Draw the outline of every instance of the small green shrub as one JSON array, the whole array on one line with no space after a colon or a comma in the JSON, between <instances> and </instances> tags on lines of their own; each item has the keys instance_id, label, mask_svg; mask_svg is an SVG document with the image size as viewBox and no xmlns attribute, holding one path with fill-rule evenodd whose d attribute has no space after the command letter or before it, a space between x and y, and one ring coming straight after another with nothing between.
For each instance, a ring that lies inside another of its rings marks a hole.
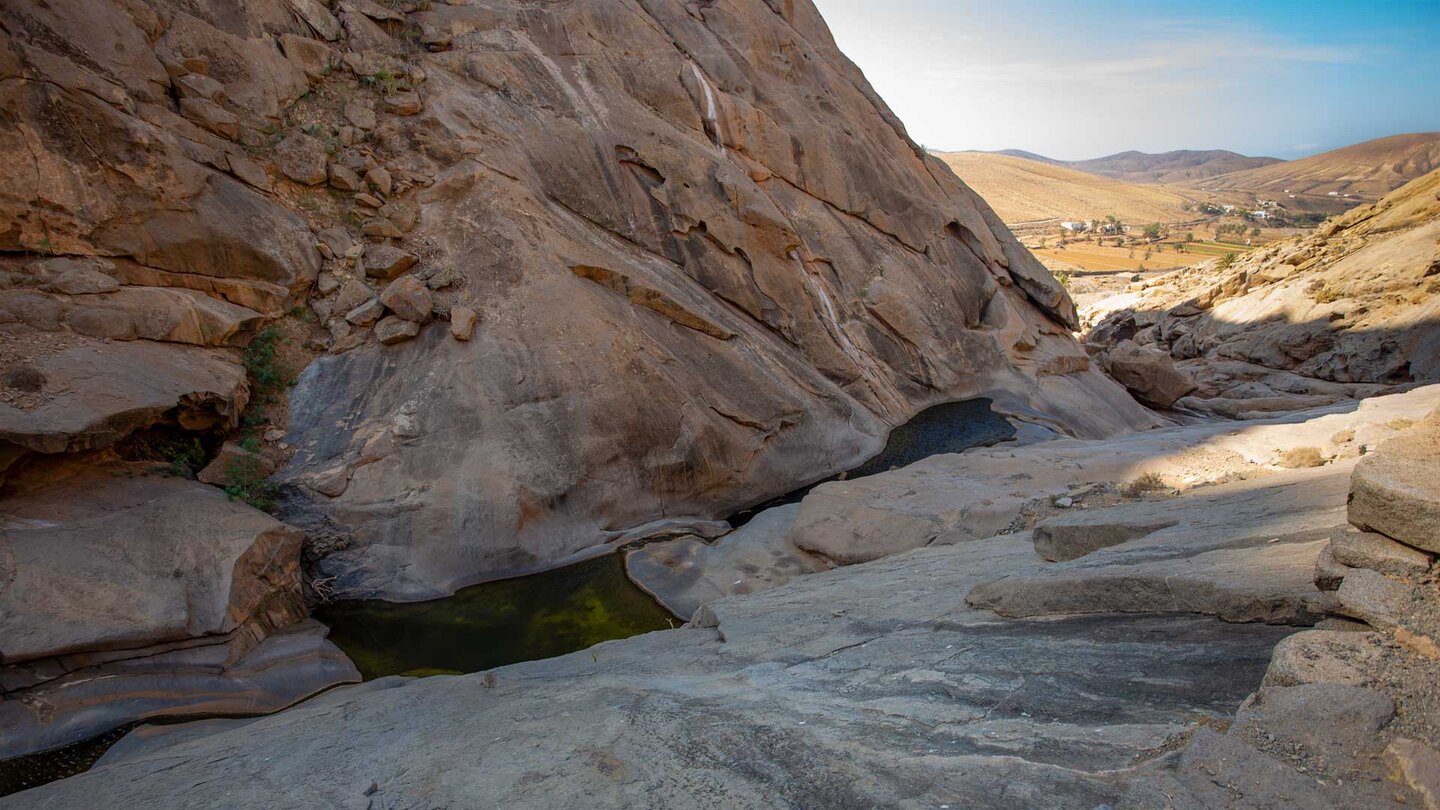
<instances>
[{"instance_id":1,"label":"small green shrub","mask_svg":"<svg viewBox=\"0 0 1440 810\"><path fill-rule=\"evenodd\" d=\"M262 511L271 512L275 510L280 490L278 485L268 479L259 457L251 455L235 460L228 466L226 476L230 483L225 486L224 490L232 499L240 501ZM241 441L242 448L247 440L255 445L252 437Z\"/></svg>"},{"instance_id":2,"label":"small green shrub","mask_svg":"<svg viewBox=\"0 0 1440 810\"><path fill-rule=\"evenodd\" d=\"M403 79L387 69L382 69L372 73L361 76L359 80L362 85L369 87L384 95L390 95L404 88L406 84Z\"/></svg>"},{"instance_id":3,"label":"small green shrub","mask_svg":"<svg viewBox=\"0 0 1440 810\"><path fill-rule=\"evenodd\" d=\"M121 457L141 461L162 461L169 464L169 473L176 476L191 478L207 463L208 455L199 437L192 434L182 434L155 430L137 434L122 448Z\"/></svg>"},{"instance_id":4,"label":"small green shrub","mask_svg":"<svg viewBox=\"0 0 1440 810\"><path fill-rule=\"evenodd\" d=\"M273 402L276 396L293 382L293 375L278 359L276 352L281 336L279 329L272 324L264 328L254 336L243 352L243 363L252 381L256 401L263 405Z\"/></svg>"},{"instance_id":5,"label":"small green shrub","mask_svg":"<svg viewBox=\"0 0 1440 810\"><path fill-rule=\"evenodd\" d=\"M1326 304L1336 302L1342 297L1340 293L1322 283L1313 292L1313 299L1318 304Z\"/></svg>"}]
</instances>

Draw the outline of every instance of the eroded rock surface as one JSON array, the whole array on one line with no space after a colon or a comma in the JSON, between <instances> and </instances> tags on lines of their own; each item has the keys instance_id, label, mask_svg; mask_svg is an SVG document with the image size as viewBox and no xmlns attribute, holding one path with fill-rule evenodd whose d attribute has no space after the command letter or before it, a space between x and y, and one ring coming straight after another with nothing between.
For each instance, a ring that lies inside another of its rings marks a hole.
<instances>
[{"instance_id":1,"label":"eroded rock surface","mask_svg":"<svg viewBox=\"0 0 1440 810\"><path fill-rule=\"evenodd\" d=\"M1090 807L1116 802L1147 761L1153 767L1197 719L1230 715L1259 680L1272 646L1288 629L1186 616L1086 617L1041 621L1009 621L965 606L960 597L982 572L1041 567L1026 541L1003 539L923 550L861 566L804 577L776 590L723 599L710 606L708 624L603 644L589 651L469 676L384 681L334 692L284 713L230 728L210 726L205 736L179 735L168 746L161 737L117 762L8 800L69 805L101 792L119 803L143 796L150 806L262 806L283 794L291 802L334 805L380 795L387 804L493 804L552 807L721 805L739 807L808 806Z\"/></svg>"},{"instance_id":2,"label":"eroded rock surface","mask_svg":"<svg viewBox=\"0 0 1440 810\"><path fill-rule=\"evenodd\" d=\"M974 448L961 454L936 456L901 469L856 480L824 483L805 497L789 538L798 547L837 562L854 563L927 545L953 529L975 539L1033 525L1046 517L1064 513L1057 505L1063 499L1083 505L1088 500L1104 501L1107 489L1160 496L1229 480L1277 475L1294 452L1308 449L1320 464L1347 472L1363 448L1398 435L1405 425L1423 418L1440 400L1440 386L1430 386L1402 394L1369 399L1352 408L1335 407L1249 423L1208 423L1136 433L1105 441L1059 440L1015 448ZM1324 503L1330 512L1344 503L1343 481L1337 500ZM1144 517L1152 522L1168 517L1160 507ZM1329 524L1343 526L1343 518Z\"/></svg>"},{"instance_id":3,"label":"eroded rock surface","mask_svg":"<svg viewBox=\"0 0 1440 810\"><path fill-rule=\"evenodd\" d=\"M856 465L881 448L886 432L928 405L1000 391L1050 426L1096 436L1155 422L1094 367L1067 334L1075 312L1066 294L973 193L913 142L851 63L840 55L811 3L740 2L701 7L664 2L551 5L538 12L521 4L434 5L379 24L362 12L342 12L341 63L373 88L380 70L407 86L358 95L326 122L343 140L334 160L365 179L355 198L368 235L356 265L374 278L422 279L439 313L465 312L452 340L442 326L416 326L428 311L393 296L394 317L370 330L361 323L335 328L332 353L308 368L294 394L288 441L300 451L283 475L306 495L287 503L287 520L334 525L353 536L349 550L321 564L339 595L412 599L441 595L478 578L552 563L615 533L669 514L715 519ZM429 54L390 47L401 25L417 27ZM344 147L345 131L358 127L379 133L372 145ZM337 307L319 313L329 321L351 310Z\"/></svg>"}]
</instances>

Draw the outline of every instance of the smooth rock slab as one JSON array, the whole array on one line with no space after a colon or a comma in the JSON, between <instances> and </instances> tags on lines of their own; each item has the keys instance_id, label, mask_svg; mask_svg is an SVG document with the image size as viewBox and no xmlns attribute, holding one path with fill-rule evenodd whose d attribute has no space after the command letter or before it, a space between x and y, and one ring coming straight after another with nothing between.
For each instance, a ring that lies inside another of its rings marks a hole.
<instances>
[{"instance_id":1,"label":"smooth rock slab","mask_svg":"<svg viewBox=\"0 0 1440 810\"><path fill-rule=\"evenodd\" d=\"M245 372L239 364L219 352L143 341L78 347L36 360L33 364L44 375L46 391L52 394L41 407L26 412L0 402L0 438L36 452L55 453L106 447L142 427L153 424L175 408L182 426L198 429L236 424L249 395Z\"/></svg>"},{"instance_id":2,"label":"smooth rock slab","mask_svg":"<svg viewBox=\"0 0 1440 810\"><path fill-rule=\"evenodd\" d=\"M1434 556L1376 533L1350 529L1336 535L1332 542L1331 551L1336 563L1345 566L1368 569L1382 573L1401 577L1418 578L1426 573L1434 560Z\"/></svg>"},{"instance_id":3,"label":"smooth rock slab","mask_svg":"<svg viewBox=\"0 0 1440 810\"><path fill-rule=\"evenodd\" d=\"M85 471L38 491L0 501L0 517L6 530L0 536L0 664L76 652L124 648L228 632L253 619L264 619L273 627L302 617L299 560L302 533L249 506L231 500L218 489L181 478L152 473L146 465L119 465Z\"/></svg>"},{"instance_id":4,"label":"smooth rock slab","mask_svg":"<svg viewBox=\"0 0 1440 810\"><path fill-rule=\"evenodd\" d=\"M1350 523L1375 531L1427 552L1440 552L1440 475L1436 474L1440 459L1440 419L1433 415L1425 423L1401 436L1386 442L1375 452L1361 459L1353 472L1349 509Z\"/></svg>"},{"instance_id":5,"label":"smooth rock slab","mask_svg":"<svg viewBox=\"0 0 1440 810\"><path fill-rule=\"evenodd\" d=\"M689 536L649 544L627 553L625 561L627 576L675 615L689 619L702 604L726 596L777 587L795 577L826 570L824 562L796 548L788 542L787 534L799 509L798 503L765 510L736 531L708 543L699 537Z\"/></svg>"},{"instance_id":6,"label":"smooth rock slab","mask_svg":"<svg viewBox=\"0 0 1440 810\"><path fill-rule=\"evenodd\" d=\"M1076 559L1097 550L1122 544L1176 524L1174 519L1153 518L1146 520L1126 520L1103 511L1099 513L1083 513L1050 519L1035 528L1033 535L1036 552L1045 559L1056 562Z\"/></svg>"},{"instance_id":7,"label":"smooth rock slab","mask_svg":"<svg viewBox=\"0 0 1440 810\"><path fill-rule=\"evenodd\" d=\"M168 717L250 715L275 712L334 685L357 682L360 675L346 656L325 638L328 629L311 619L272 634L238 660L232 660L230 640L220 635L204 644L116 661L80 670L35 688L5 694L0 703L0 724L7 732L0 736L0 760L70 744L131 722Z\"/></svg>"},{"instance_id":8,"label":"smooth rock slab","mask_svg":"<svg viewBox=\"0 0 1440 810\"><path fill-rule=\"evenodd\" d=\"M1188 558L1092 568L1056 568L1032 575L998 579L978 585L965 597L968 604L1013 617L1094 613L1177 612L1211 614L1226 620L1311 625L1327 612L1313 584L1313 572L1324 541L1304 543L1271 544L1254 548L1218 550Z\"/></svg>"},{"instance_id":9,"label":"smooth rock slab","mask_svg":"<svg viewBox=\"0 0 1440 810\"><path fill-rule=\"evenodd\" d=\"M1086 808L1119 801L1138 761L1153 759L1198 717L1228 716L1255 685L1283 628L1230 624L1195 616L1076 617L1055 621L1011 621L970 610L957 599L981 571L1039 567L1027 542L1000 540L924 550L870 564L803 577L774 590L713 602L717 630L690 627L606 643L576 654L462 677L436 677L378 688L341 689L280 714L161 747L0 802L0 807L83 805L98 794L117 805L138 801L149 807L365 806L370 799L388 806L627 807L859 807Z\"/></svg>"}]
</instances>

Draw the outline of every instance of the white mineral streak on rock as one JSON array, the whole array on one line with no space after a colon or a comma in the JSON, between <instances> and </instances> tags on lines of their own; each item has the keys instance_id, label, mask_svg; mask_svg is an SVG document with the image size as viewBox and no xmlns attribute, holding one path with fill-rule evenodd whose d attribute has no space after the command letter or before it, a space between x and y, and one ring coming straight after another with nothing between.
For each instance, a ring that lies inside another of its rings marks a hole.
<instances>
[{"instance_id":1,"label":"white mineral streak on rock","mask_svg":"<svg viewBox=\"0 0 1440 810\"><path fill-rule=\"evenodd\" d=\"M721 135L717 112L718 109L714 89L707 78L695 62L690 61L689 66L705 98L705 105L704 120L707 126L707 132L715 146L723 150L724 146Z\"/></svg>"}]
</instances>

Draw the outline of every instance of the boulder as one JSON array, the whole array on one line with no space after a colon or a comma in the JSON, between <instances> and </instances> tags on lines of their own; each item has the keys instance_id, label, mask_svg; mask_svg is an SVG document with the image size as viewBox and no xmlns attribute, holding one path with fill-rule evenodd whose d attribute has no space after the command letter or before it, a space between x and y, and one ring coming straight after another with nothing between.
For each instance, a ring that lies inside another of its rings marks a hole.
<instances>
[{"instance_id":1,"label":"boulder","mask_svg":"<svg viewBox=\"0 0 1440 810\"><path fill-rule=\"evenodd\" d=\"M266 478L274 472L274 464L258 452L244 448L235 442L226 441L222 446L215 458L197 474L197 479L203 483L226 487L241 482Z\"/></svg>"},{"instance_id":2,"label":"boulder","mask_svg":"<svg viewBox=\"0 0 1440 810\"><path fill-rule=\"evenodd\" d=\"M384 98L384 105L386 112L396 115L405 116L415 115L422 111L423 105L419 94L412 91L408 91L389 95Z\"/></svg>"},{"instance_id":3,"label":"boulder","mask_svg":"<svg viewBox=\"0 0 1440 810\"><path fill-rule=\"evenodd\" d=\"M320 41L307 37L297 36L293 34L282 34L280 38L281 47L286 57L312 82L318 82L324 79L330 70L335 58L334 50Z\"/></svg>"},{"instance_id":4,"label":"boulder","mask_svg":"<svg viewBox=\"0 0 1440 810\"><path fill-rule=\"evenodd\" d=\"M1276 624L1312 625L1326 614L1328 605L1313 588L1313 571L1324 541L1304 543L1276 543L1252 548L1220 549L1186 558L1097 566L1058 565L1033 575L1005 577L980 583L965 596L967 604L1013 617L1121 612L1180 612L1213 615L1228 621L1258 621Z\"/></svg>"},{"instance_id":5,"label":"boulder","mask_svg":"<svg viewBox=\"0 0 1440 810\"><path fill-rule=\"evenodd\" d=\"M224 301L196 290L133 286L127 286L109 293L72 296L64 305L64 321L74 332L92 337L126 340L141 339L182 343L200 346L225 346L241 342L265 319L262 314L249 308Z\"/></svg>"},{"instance_id":6,"label":"boulder","mask_svg":"<svg viewBox=\"0 0 1440 810\"><path fill-rule=\"evenodd\" d=\"M302 20L325 39L335 41L343 32L340 22L330 12L320 0L286 0L290 6Z\"/></svg>"},{"instance_id":7,"label":"boulder","mask_svg":"<svg viewBox=\"0 0 1440 810\"><path fill-rule=\"evenodd\" d=\"M382 244L367 247L363 259L366 276L388 280L393 279L416 264L418 257L408 251L389 245Z\"/></svg>"},{"instance_id":8,"label":"boulder","mask_svg":"<svg viewBox=\"0 0 1440 810\"><path fill-rule=\"evenodd\" d=\"M333 162L328 165L329 184L339 190L351 192L359 191L362 187L362 181L359 175L347 167L339 163ZM336 255L343 255L342 252Z\"/></svg>"},{"instance_id":9,"label":"boulder","mask_svg":"<svg viewBox=\"0 0 1440 810\"><path fill-rule=\"evenodd\" d=\"M348 257L351 250L357 246L356 242L345 228L337 226L320 230L317 234L318 239L330 250L333 257L338 258Z\"/></svg>"},{"instance_id":10,"label":"boulder","mask_svg":"<svg viewBox=\"0 0 1440 810\"><path fill-rule=\"evenodd\" d=\"M465 306L453 306L450 311L450 330L453 337L458 340L467 341L471 339L478 322L478 315L473 308Z\"/></svg>"},{"instance_id":11,"label":"boulder","mask_svg":"<svg viewBox=\"0 0 1440 810\"><path fill-rule=\"evenodd\" d=\"M376 337L382 344L390 345L408 340L419 334L420 327L418 323L392 315L381 319L376 325L374 329Z\"/></svg>"},{"instance_id":12,"label":"boulder","mask_svg":"<svg viewBox=\"0 0 1440 810\"><path fill-rule=\"evenodd\" d=\"M72 258L62 257L33 262L26 269L42 281L42 289L53 292L74 295L109 293L118 290L120 285L115 278L101 271L102 263L95 260L79 260Z\"/></svg>"},{"instance_id":13,"label":"boulder","mask_svg":"<svg viewBox=\"0 0 1440 810\"><path fill-rule=\"evenodd\" d=\"M1285 638L1275 648L1264 682L1265 686L1292 686L1304 684L1325 683L1362 687L1372 683L1372 673L1378 670L1378 662L1384 654L1384 642L1379 633L1344 630L1307 630Z\"/></svg>"},{"instance_id":14,"label":"boulder","mask_svg":"<svg viewBox=\"0 0 1440 810\"><path fill-rule=\"evenodd\" d=\"M1230 736L1254 734L1264 735L1270 740L1302 749L1331 763L1341 764L1377 747L1380 733L1396 715L1395 702L1384 693L1373 689L1330 683L1317 683L1285 687L1266 686L1253 694L1240 708L1229 732Z\"/></svg>"},{"instance_id":15,"label":"boulder","mask_svg":"<svg viewBox=\"0 0 1440 810\"><path fill-rule=\"evenodd\" d=\"M1376 533L1348 529L1336 534L1331 547L1334 560L1340 565L1366 569L1397 577L1417 579L1427 573L1434 560L1434 556Z\"/></svg>"},{"instance_id":16,"label":"boulder","mask_svg":"<svg viewBox=\"0 0 1440 810\"><path fill-rule=\"evenodd\" d=\"M626 573L633 581L678 617L689 620L703 604L730 595L755 592L780 586L796 577L825 570L829 567L819 559L796 548L788 542L788 532L799 510L798 503L765 510L735 531L710 541L692 535L650 543L625 554Z\"/></svg>"},{"instance_id":17,"label":"boulder","mask_svg":"<svg viewBox=\"0 0 1440 810\"><path fill-rule=\"evenodd\" d=\"M250 394L244 368L226 355L202 349L142 341L77 347L37 359L33 363L50 390L65 392L65 396L50 397L33 410L22 410L0 402L0 439L40 453L59 453L108 447L141 427L147 427L173 415L180 425L196 430L235 426Z\"/></svg>"},{"instance_id":18,"label":"boulder","mask_svg":"<svg viewBox=\"0 0 1440 810\"><path fill-rule=\"evenodd\" d=\"M393 189L393 180L389 171L383 166L375 166L366 172L363 179L366 186L376 191L380 194L388 197Z\"/></svg>"},{"instance_id":19,"label":"boulder","mask_svg":"<svg viewBox=\"0 0 1440 810\"><path fill-rule=\"evenodd\" d=\"M362 225L362 235L379 238L403 238L404 232L390 220L382 217L366 220Z\"/></svg>"},{"instance_id":20,"label":"boulder","mask_svg":"<svg viewBox=\"0 0 1440 810\"><path fill-rule=\"evenodd\" d=\"M184 97L179 100L179 110L183 116L204 129L222 137L233 140L238 137L240 129L240 121L237 116L210 100L196 97Z\"/></svg>"},{"instance_id":21,"label":"boulder","mask_svg":"<svg viewBox=\"0 0 1440 810\"><path fill-rule=\"evenodd\" d=\"M1410 546L1432 553L1440 553L1440 476L1435 475L1436 459L1440 459L1440 420L1432 415L1426 423L1382 444L1376 452L1366 455L1356 466L1352 476L1349 509L1350 522L1356 526L1378 532Z\"/></svg>"},{"instance_id":22,"label":"boulder","mask_svg":"<svg viewBox=\"0 0 1440 810\"><path fill-rule=\"evenodd\" d=\"M846 499L854 484L842 481L822 485L807 496L789 534L790 541L798 548L836 565L851 565L871 561L928 545L954 525L939 515L913 514L887 508L859 504L839 514L823 508L828 499Z\"/></svg>"},{"instance_id":23,"label":"boulder","mask_svg":"<svg viewBox=\"0 0 1440 810\"><path fill-rule=\"evenodd\" d=\"M1440 810L1440 753L1433 748L1413 739L1401 738L1392 742L1385 750L1385 760L1396 776L1418 794L1426 810Z\"/></svg>"},{"instance_id":24,"label":"boulder","mask_svg":"<svg viewBox=\"0 0 1440 810\"><path fill-rule=\"evenodd\" d=\"M354 325L361 326L372 325L384 315L385 309L379 298L372 298L347 312L345 316L346 321Z\"/></svg>"},{"instance_id":25,"label":"boulder","mask_svg":"<svg viewBox=\"0 0 1440 810\"><path fill-rule=\"evenodd\" d=\"M1196 729L1177 766L1178 779L1190 795L1193 808L1262 808L1303 807L1315 810L1337 810L1326 798L1320 784L1312 777L1301 773L1233 737L1203 727ZM1243 803L1237 803L1236 796L1243 797Z\"/></svg>"},{"instance_id":26,"label":"boulder","mask_svg":"<svg viewBox=\"0 0 1440 810\"><path fill-rule=\"evenodd\" d=\"M1196 389L1194 381L1176 367L1169 354L1150 347L1141 346L1131 341L1123 341L1105 354L1104 363L1106 371L1138 398L1154 407L1167 408Z\"/></svg>"},{"instance_id":27,"label":"boulder","mask_svg":"<svg viewBox=\"0 0 1440 810\"><path fill-rule=\"evenodd\" d=\"M217 81L205 75L197 73L191 73L175 78L172 83L182 98L200 98L207 99L218 104L223 104L225 100L224 86Z\"/></svg>"},{"instance_id":28,"label":"boulder","mask_svg":"<svg viewBox=\"0 0 1440 810\"><path fill-rule=\"evenodd\" d=\"M275 149L274 158L282 173L294 181L306 185L315 185L325 182L327 177L326 155L323 144L315 138L302 132L295 132L286 137Z\"/></svg>"},{"instance_id":29,"label":"boulder","mask_svg":"<svg viewBox=\"0 0 1440 810\"><path fill-rule=\"evenodd\" d=\"M390 283L380 294L380 301L400 318L417 323L422 323L429 318L433 307L433 300L430 292L423 282L413 276L403 276Z\"/></svg>"},{"instance_id":30,"label":"boulder","mask_svg":"<svg viewBox=\"0 0 1440 810\"><path fill-rule=\"evenodd\" d=\"M345 118L354 126L362 130L373 130L378 124L377 116L372 106L368 103L357 99L346 102L343 111Z\"/></svg>"},{"instance_id":31,"label":"boulder","mask_svg":"<svg viewBox=\"0 0 1440 810\"><path fill-rule=\"evenodd\" d=\"M1050 519L1036 527L1033 534L1036 553L1047 560L1054 562L1076 559L1099 549L1122 544L1176 524L1176 520L1158 519L1127 521L1106 513L1094 514L1079 513Z\"/></svg>"},{"instance_id":32,"label":"boulder","mask_svg":"<svg viewBox=\"0 0 1440 810\"><path fill-rule=\"evenodd\" d=\"M255 622L266 632L304 617L305 610L300 590L300 532L209 486L131 466L121 465L89 469L42 489L0 501L0 511L11 525L0 539L0 557L12 561L0 597L0 664L88 651L122 649L228 632Z\"/></svg>"},{"instance_id":33,"label":"boulder","mask_svg":"<svg viewBox=\"0 0 1440 810\"><path fill-rule=\"evenodd\" d=\"M375 292L365 283L359 279L349 278L341 284L333 301L333 311L340 313L347 313L376 298Z\"/></svg>"},{"instance_id":34,"label":"boulder","mask_svg":"<svg viewBox=\"0 0 1440 810\"><path fill-rule=\"evenodd\" d=\"M1368 569L1353 569L1347 572L1337 591L1340 604L1339 612L1381 629L1390 629L1397 626L1414 611L1414 603L1419 595L1412 586Z\"/></svg>"}]
</instances>

